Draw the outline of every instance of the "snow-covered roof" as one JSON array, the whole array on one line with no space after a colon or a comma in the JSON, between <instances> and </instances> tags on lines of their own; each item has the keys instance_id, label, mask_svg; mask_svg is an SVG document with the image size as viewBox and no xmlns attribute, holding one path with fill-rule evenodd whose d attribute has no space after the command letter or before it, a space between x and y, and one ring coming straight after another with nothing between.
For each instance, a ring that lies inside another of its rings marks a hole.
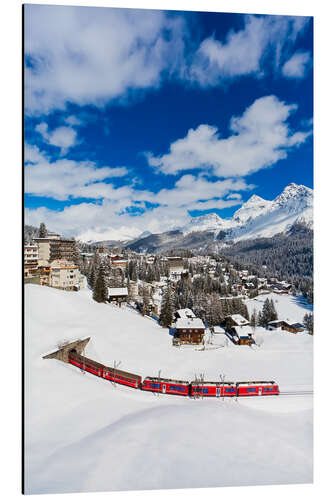
<instances>
[{"instance_id":1,"label":"snow-covered roof","mask_svg":"<svg viewBox=\"0 0 333 500\"><path fill-rule=\"evenodd\" d=\"M180 309L176 311L180 318L185 319L190 317L191 318L195 318L195 315L191 309L187 308L183 309Z\"/></svg>"},{"instance_id":2,"label":"snow-covered roof","mask_svg":"<svg viewBox=\"0 0 333 500\"><path fill-rule=\"evenodd\" d=\"M253 335L253 331L251 327L249 326L235 326L234 329L236 332L239 338L244 337L248 337L248 335Z\"/></svg>"},{"instance_id":3,"label":"snow-covered roof","mask_svg":"<svg viewBox=\"0 0 333 500\"><path fill-rule=\"evenodd\" d=\"M239 326L247 325L249 323L248 320L241 315L239 314L234 314L227 317L233 318L231 319Z\"/></svg>"},{"instance_id":4,"label":"snow-covered roof","mask_svg":"<svg viewBox=\"0 0 333 500\"><path fill-rule=\"evenodd\" d=\"M108 295L111 296L126 296L128 295L128 291L127 287L120 287L118 288L108 287Z\"/></svg>"},{"instance_id":5,"label":"snow-covered roof","mask_svg":"<svg viewBox=\"0 0 333 500\"><path fill-rule=\"evenodd\" d=\"M224 328L223 328L219 326L214 326L213 328L213 332L218 334L222 334L220 333L224 334L225 332Z\"/></svg>"},{"instance_id":6,"label":"snow-covered roof","mask_svg":"<svg viewBox=\"0 0 333 500\"><path fill-rule=\"evenodd\" d=\"M247 381L245 382L238 382L237 385L240 386L247 386L258 385L260 384L262 386L271 386L272 384L276 384L276 382L272 381Z\"/></svg>"},{"instance_id":7,"label":"snow-covered roof","mask_svg":"<svg viewBox=\"0 0 333 500\"><path fill-rule=\"evenodd\" d=\"M205 327L201 319L199 318L178 318L176 322L176 329L190 329L188 328L204 329Z\"/></svg>"}]
</instances>

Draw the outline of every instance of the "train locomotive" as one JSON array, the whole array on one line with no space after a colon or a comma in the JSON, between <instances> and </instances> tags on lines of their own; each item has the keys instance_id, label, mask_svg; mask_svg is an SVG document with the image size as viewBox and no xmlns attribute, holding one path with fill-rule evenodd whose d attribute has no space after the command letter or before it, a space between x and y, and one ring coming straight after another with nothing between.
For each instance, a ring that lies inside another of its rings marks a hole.
<instances>
[{"instance_id":1,"label":"train locomotive","mask_svg":"<svg viewBox=\"0 0 333 500\"><path fill-rule=\"evenodd\" d=\"M146 377L143 379L139 375L128 372L107 366L79 354L75 350L71 350L68 357L68 362L82 370L115 383L141 390L156 393L194 397L234 397L257 396L279 395L279 387L277 383L273 381L252 381L230 382L198 381L196 380L192 382L174 379L170 379L155 377Z\"/></svg>"}]
</instances>

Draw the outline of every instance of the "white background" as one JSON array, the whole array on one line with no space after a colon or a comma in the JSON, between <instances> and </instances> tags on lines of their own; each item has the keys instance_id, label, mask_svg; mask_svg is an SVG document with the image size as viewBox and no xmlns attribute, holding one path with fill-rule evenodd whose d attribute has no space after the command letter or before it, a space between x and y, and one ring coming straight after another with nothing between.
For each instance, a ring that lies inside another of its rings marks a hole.
<instances>
[{"instance_id":1,"label":"white background","mask_svg":"<svg viewBox=\"0 0 333 500\"><path fill-rule=\"evenodd\" d=\"M333 88L332 71L333 28L330 2L322 0L281 0L277 1L251 0L216 1L210 0L157 0L79 1L46 2L41 0L26 3L154 8L268 14L281 14L314 16L315 36L315 290L315 485L305 485L160 491L62 495L62 499L105 497L113 500L152 499L217 499L224 495L231 499L284 499L300 497L304 500L315 498L328 498L332 492L332 398L330 388L332 381L333 350L332 301L330 297L332 290L332 208L333 204L332 167L332 92ZM5 499L19 498L21 485L21 265L21 180L22 74L21 69L22 49L22 25L21 2L16 0L1 1L0 29L1 45L1 108L1 155L0 159L1 241L1 334L3 341L2 346L0 375L1 379L1 455L1 471L0 492Z\"/></svg>"}]
</instances>

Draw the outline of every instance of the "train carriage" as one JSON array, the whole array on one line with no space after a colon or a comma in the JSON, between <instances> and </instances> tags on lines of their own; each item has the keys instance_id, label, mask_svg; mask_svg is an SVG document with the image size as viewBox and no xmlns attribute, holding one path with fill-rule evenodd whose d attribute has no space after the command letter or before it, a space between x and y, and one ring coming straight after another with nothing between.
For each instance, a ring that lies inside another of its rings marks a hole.
<instances>
[{"instance_id":1,"label":"train carriage","mask_svg":"<svg viewBox=\"0 0 333 500\"><path fill-rule=\"evenodd\" d=\"M80 355L73 351L69 353L69 363L73 364L83 370L105 379L124 385L135 388L140 388L141 382L141 376L120 370L109 367L88 358L84 356Z\"/></svg>"},{"instance_id":2,"label":"train carriage","mask_svg":"<svg viewBox=\"0 0 333 500\"><path fill-rule=\"evenodd\" d=\"M97 376L102 377L103 375L103 371L105 367L104 365L94 360L89 359L84 356L80 355L74 351L70 351L68 359L69 363L80 368L81 369Z\"/></svg>"},{"instance_id":3,"label":"train carriage","mask_svg":"<svg viewBox=\"0 0 333 500\"><path fill-rule=\"evenodd\" d=\"M246 381L244 382L236 382L236 390L237 396L257 396L278 395L279 393L279 386L273 381Z\"/></svg>"},{"instance_id":4,"label":"train carriage","mask_svg":"<svg viewBox=\"0 0 333 500\"><path fill-rule=\"evenodd\" d=\"M194 397L221 397L225 396L227 397L231 397L236 395L236 385L232 382L213 382L205 381L207 382L202 382L193 381L191 384L191 395Z\"/></svg>"},{"instance_id":5,"label":"train carriage","mask_svg":"<svg viewBox=\"0 0 333 500\"><path fill-rule=\"evenodd\" d=\"M141 384L141 376L120 370L109 367L105 367L104 374L104 378L111 381L134 388L140 388Z\"/></svg>"},{"instance_id":6,"label":"train carriage","mask_svg":"<svg viewBox=\"0 0 333 500\"><path fill-rule=\"evenodd\" d=\"M186 396L190 395L190 382L186 381L171 379L167 379L151 377L146 377L143 381L141 386L142 390L167 394Z\"/></svg>"}]
</instances>

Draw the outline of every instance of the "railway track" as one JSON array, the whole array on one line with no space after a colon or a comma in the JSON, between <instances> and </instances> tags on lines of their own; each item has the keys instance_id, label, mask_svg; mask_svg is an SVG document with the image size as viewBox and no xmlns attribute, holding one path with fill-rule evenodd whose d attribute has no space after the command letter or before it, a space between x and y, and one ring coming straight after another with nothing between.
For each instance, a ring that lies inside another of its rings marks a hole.
<instances>
[{"instance_id":1,"label":"railway track","mask_svg":"<svg viewBox=\"0 0 333 500\"><path fill-rule=\"evenodd\" d=\"M293 391L280 391L279 397L280 396L313 396L313 390L298 390Z\"/></svg>"}]
</instances>

